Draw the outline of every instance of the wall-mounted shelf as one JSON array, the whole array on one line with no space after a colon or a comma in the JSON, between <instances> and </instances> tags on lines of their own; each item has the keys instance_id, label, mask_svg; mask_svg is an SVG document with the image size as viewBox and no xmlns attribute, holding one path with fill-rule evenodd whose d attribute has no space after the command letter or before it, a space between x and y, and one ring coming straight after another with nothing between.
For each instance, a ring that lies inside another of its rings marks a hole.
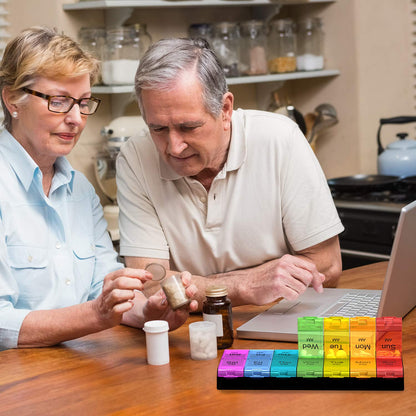
<instances>
[{"instance_id":1,"label":"wall-mounted shelf","mask_svg":"<svg viewBox=\"0 0 416 416\"><path fill-rule=\"evenodd\" d=\"M329 70L310 71L295 72L282 74L271 74L251 76L238 77L232 78L227 78L227 84L231 85L250 84L292 80L299 79L303 79L323 77L330 77L335 76L340 74L340 71L336 70L331 70L327 69Z\"/></svg>"},{"instance_id":2,"label":"wall-mounted shelf","mask_svg":"<svg viewBox=\"0 0 416 416\"><path fill-rule=\"evenodd\" d=\"M340 70L329 70L297 72L282 74L273 74L227 78L227 84L231 85L254 84L259 83L276 82L300 79L305 79L336 76L340 74ZM113 94L134 93L134 85L110 86L103 86L99 85L93 87L92 92L98 94Z\"/></svg>"},{"instance_id":3,"label":"wall-mounted shelf","mask_svg":"<svg viewBox=\"0 0 416 416\"><path fill-rule=\"evenodd\" d=\"M81 1L73 3L68 3L63 5L64 10L79 10L96 9L117 8L130 7L134 8L155 7L161 7L165 8L172 7L195 7L218 6L269 6L289 5L315 3L330 3L337 0L252 0L94 0L90 1Z\"/></svg>"}]
</instances>

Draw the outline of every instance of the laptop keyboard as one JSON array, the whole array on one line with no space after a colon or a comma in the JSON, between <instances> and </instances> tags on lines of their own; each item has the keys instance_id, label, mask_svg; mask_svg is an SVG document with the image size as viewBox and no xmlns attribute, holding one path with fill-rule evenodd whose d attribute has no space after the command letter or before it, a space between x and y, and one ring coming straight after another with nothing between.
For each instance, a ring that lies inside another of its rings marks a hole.
<instances>
[{"instance_id":1,"label":"laptop keyboard","mask_svg":"<svg viewBox=\"0 0 416 416\"><path fill-rule=\"evenodd\" d=\"M347 317L366 316L371 317L376 317L380 300L381 294L370 294L348 293L341 298L337 303L332 306L320 316L324 317L338 316Z\"/></svg>"}]
</instances>

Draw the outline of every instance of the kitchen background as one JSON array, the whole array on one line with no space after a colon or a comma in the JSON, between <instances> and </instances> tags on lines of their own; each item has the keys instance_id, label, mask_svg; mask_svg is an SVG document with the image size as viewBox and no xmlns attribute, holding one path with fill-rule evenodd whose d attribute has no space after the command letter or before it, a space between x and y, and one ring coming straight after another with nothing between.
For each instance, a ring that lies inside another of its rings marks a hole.
<instances>
[{"instance_id":1,"label":"kitchen background","mask_svg":"<svg viewBox=\"0 0 416 416\"><path fill-rule=\"evenodd\" d=\"M237 0L153 0L97 0L76 2L69 0L38 0L32 3L25 0L0 0L0 6L7 10L8 32L12 37L25 27L38 24L54 26L77 39L81 27L108 27L118 22L126 24L145 23L153 41L169 36L185 36L191 23L230 21L239 22L255 18L267 19L277 13L277 18L289 17L297 21L307 17L320 17L323 23L324 37L324 69L334 71L325 76L275 81L276 77L266 77L260 82L239 82L229 86L236 98L235 107L267 109L271 102L272 92L277 90L280 97L290 100L302 114L311 113L320 103L330 103L336 108L339 122L321 133L316 143L316 154L328 179L352 174L377 174L377 132L380 118L415 114L415 95L416 9L415 0ZM105 140L100 133L115 117L138 114L138 109L132 98L133 86L120 89L95 89L94 94L103 100L99 112L90 118L78 144L68 158L76 169L81 170L96 187L104 205L110 203L97 185L94 167L96 155L104 148ZM414 139L416 123L401 125L386 125L383 129L383 146L398 139L395 134L405 131Z\"/></svg>"}]
</instances>

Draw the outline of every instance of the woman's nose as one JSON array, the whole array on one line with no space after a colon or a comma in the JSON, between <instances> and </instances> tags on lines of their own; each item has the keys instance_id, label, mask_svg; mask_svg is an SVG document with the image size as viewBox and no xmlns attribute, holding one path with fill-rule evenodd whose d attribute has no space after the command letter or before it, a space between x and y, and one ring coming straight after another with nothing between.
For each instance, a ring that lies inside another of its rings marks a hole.
<instances>
[{"instance_id":1,"label":"woman's nose","mask_svg":"<svg viewBox=\"0 0 416 416\"><path fill-rule=\"evenodd\" d=\"M66 114L66 118L70 123L79 124L83 121L83 117L80 111L80 109L79 104L75 103L71 109Z\"/></svg>"}]
</instances>

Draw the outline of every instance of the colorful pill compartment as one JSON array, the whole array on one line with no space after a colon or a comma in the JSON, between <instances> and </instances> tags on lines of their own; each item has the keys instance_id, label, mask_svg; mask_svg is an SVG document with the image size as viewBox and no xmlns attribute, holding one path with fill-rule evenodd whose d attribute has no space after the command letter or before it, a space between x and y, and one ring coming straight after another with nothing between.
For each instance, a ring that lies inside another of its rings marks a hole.
<instances>
[{"instance_id":1,"label":"colorful pill compartment","mask_svg":"<svg viewBox=\"0 0 416 416\"><path fill-rule=\"evenodd\" d=\"M376 319L369 317L350 318L350 377L376 377Z\"/></svg>"},{"instance_id":2,"label":"colorful pill compartment","mask_svg":"<svg viewBox=\"0 0 416 416\"><path fill-rule=\"evenodd\" d=\"M249 350L232 350L226 349L224 352L218 367L218 377L232 378L239 377L244 377L244 369Z\"/></svg>"},{"instance_id":3,"label":"colorful pill compartment","mask_svg":"<svg viewBox=\"0 0 416 416\"><path fill-rule=\"evenodd\" d=\"M330 318L324 318L324 377L350 377L350 336L349 319L341 317L334 317Z\"/></svg>"},{"instance_id":4,"label":"colorful pill compartment","mask_svg":"<svg viewBox=\"0 0 416 416\"><path fill-rule=\"evenodd\" d=\"M272 362L271 364L270 375L272 377L288 378L297 376L298 350L274 350Z\"/></svg>"},{"instance_id":5,"label":"colorful pill compartment","mask_svg":"<svg viewBox=\"0 0 416 416\"><path fill-rule=\"evenodd\" d=\"M244 371L244 377L270 377L270 369L272 361L273 355L273 350L250 350L245 364Z\"/></svg>"},{"instance_id":6,"label":"colorful pill compartment","mask_svg":"<svg viewBox=\"0 0 416 416\"><path fill-rule=\"evenodd\" d=\"M297 377L310 377L314 378L323 376L324 342L323 332L324 328L323 323L324 323L323 318L311 317L302 317L298 319L298 356Z\"/></svg>"},{"instance_id":7,"label":"colorful pill compartment","mask_svg":"<svg viewBox=\"0 0 416 416\"><path fill-rule=\"evenodd\" d=\"M377 377L403 377L402 352L402 322L401 318L391 317L382 317L380 318L376 318L376 357Z\"/></svg>"}]
</instances>

